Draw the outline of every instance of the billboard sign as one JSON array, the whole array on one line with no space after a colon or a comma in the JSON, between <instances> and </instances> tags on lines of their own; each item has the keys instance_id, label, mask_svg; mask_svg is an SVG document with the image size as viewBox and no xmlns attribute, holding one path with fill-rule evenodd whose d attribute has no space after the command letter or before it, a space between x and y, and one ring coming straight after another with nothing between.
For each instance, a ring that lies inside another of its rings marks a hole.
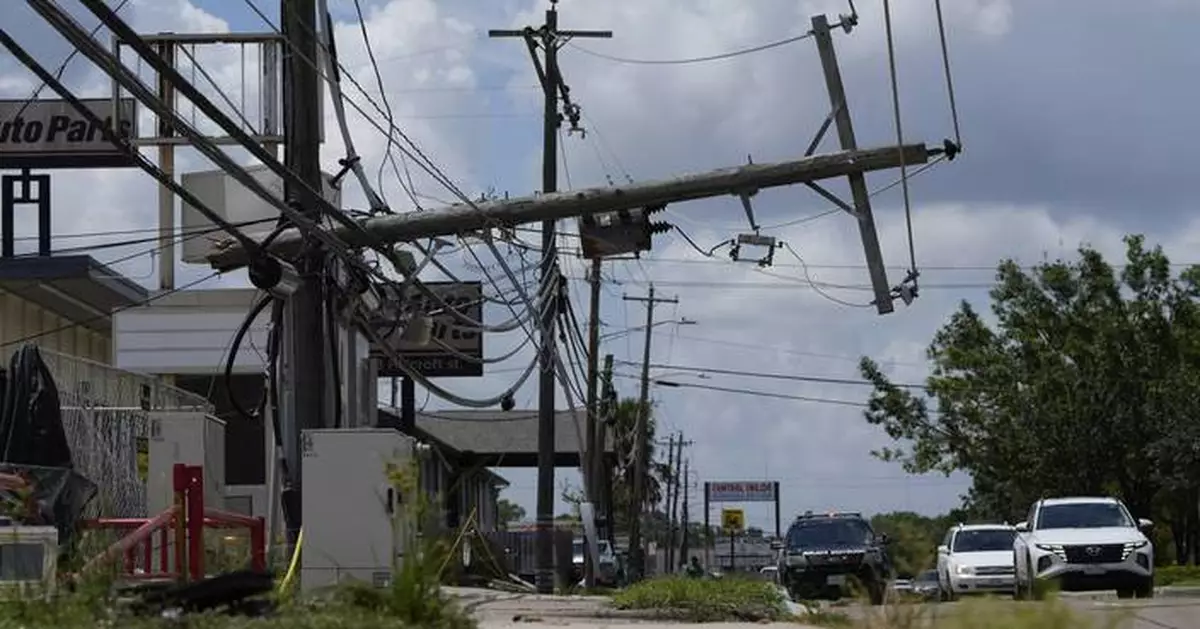
<instances>
[{"instance_id":1,"label":"billboard sign","mask_svg":"<svg viewBox=\"0 0 1200 629\"><path fill-rule=\"evenodd\" d=\"M94 125L65 100L29 100L24 99L0 100L0 168L27 168L50 169L131 167L137 165L106 138L105 131L112 128L123 137L137 138L135 100L122 98L119 115L115 110L112 98L80 99L105 125Z\"/></svg>"},{"instance_id":2,"label":"billboard sign","mask_svg":"<svg viewBox=\"0 0 1200 629\"><path fill-rule=\"evenodd\" d=\"M713 482L707 483L708 498L710 502L773 502L776 498L776 481L750 481L726 482Z\"/></svg>"},{"instance_id":3,"label":"billboard sign","mask_svg":"<svg viewBox=\"0 0 1200 629\"><path fill-rule=\"evenodd\" d=\"M483 337L482 332L464 324L449 313L433 314L428 344L418 344L400 339L400 333L393 334L393 347L422 375L428 377L482 377ZM461 313L475 321L483 322L483 288L481 282L423 282L423 285ZM437 301L429 298L415 287L410 287L404 301L406 310L411 309L415 312L435 313L445 308ZM377 350L373 353L380 358L379 377L397 377L405 375L382 353Z\"/></svg>"}]
</instances>

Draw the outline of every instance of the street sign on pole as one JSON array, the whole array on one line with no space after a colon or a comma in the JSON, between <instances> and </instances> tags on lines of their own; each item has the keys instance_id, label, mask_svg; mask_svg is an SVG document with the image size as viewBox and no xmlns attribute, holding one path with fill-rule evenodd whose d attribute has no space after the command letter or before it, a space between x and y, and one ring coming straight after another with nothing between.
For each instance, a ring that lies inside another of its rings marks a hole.
<instances>
[{"instance_id":1,"label":"street sign on pole","mask_svg":"<svg viewBox=\"0 0 1200 629\"><path fill-rule=\"evenodd\" d=\"M483 375L483 333L462 322L435 300L429 299L415 287L410 287L404 302L414 312L431 314L432 325L428 343L421 344L401 339L399 333L391 335L396 352L406 359L417 371L426 377L478 377ZM426 287L459 312L477 322L482 322L484 315L482 282L423 282ZM381 358L379 377L400 377L405 375L377 349L373 349L373 354Z\"/></svg>"},{"instance_id":2,"label":"street sign on pole","mask_svg":"<svg viewBox=\"0 0 1200 629\"><path fill-rule=\"evenodd\" d=\"M728 509L722 509L722 527L728 535L732 536L741 533L745 528L745 513L743 509Z\"/></svg>"}]
</instances>

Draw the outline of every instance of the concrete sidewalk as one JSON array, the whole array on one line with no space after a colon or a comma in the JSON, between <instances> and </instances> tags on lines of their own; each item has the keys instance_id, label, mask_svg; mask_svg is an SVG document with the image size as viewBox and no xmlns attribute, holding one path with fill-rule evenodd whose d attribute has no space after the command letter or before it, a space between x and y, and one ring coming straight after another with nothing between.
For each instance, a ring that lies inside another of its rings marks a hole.
<instances>
[{"instance_id":1,"label":"concrete sidewalk","mask_svg":"<svg viewBox=\"0 0 1200 629\"><path fill-rule=\"evenodd\" d=\"M679 629L691 627L710 629L732 629L736 627L763 626L775 625L792 629L813 629L805 625L793 623L687 623L647 618L648 612L640 610L619 610L612 608L609 597L595 596L557 596L503 592L474 588L446 587L445 591L459 600L460 604L476 618L483 629L529 628L529 624L579 627L585 629L627 625L635 625L649 629Z\"/></svg>"}]
</instances>

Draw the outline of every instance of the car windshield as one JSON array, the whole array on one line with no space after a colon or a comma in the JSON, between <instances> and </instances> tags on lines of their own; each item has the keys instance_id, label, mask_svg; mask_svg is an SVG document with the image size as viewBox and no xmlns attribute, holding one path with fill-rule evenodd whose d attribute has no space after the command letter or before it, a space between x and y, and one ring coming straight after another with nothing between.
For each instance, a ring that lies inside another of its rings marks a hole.
<instances>
[{"instance_id":1,"label":"car windshield","mask_svg":"<svg viewBox=\"0 0 1200 629\"><path fill-rule=\"evenodd\" d=\"M1010 529L979 529L977 530L961 530L956 534L952 551L957 553L968 552L1001 551L1012 551L1015 531Z\"/></svg>"},{"instance_id":2,"label":"car windshield","mask_svg":"<svg viewBox=\"0 0 1200 629\"><path fill-rule=\"evenodd\" d=\"M863 520L829 518L825 519L802 520L795 523L788 532L787 541L788 548L856 545L871 543L873 532Z\"/></svg>"},{"instance_id":3,"label":"car windshield","mask_svg":"<svg viewBox=\"0 0 1200 629\"><path fill-rule=\"evenodd\" d=\"M1117 502L1082 502L1048 505L1042 506L1038 513L1036 529L1096 528L1109 527L1132 527L1133 523L1127 513Z\"/></svg>"},{"instance_id":4,"label":"car windshield","mask_svg":"<svg viewBox=\"0 0 1200 629\"><path fill-rule=\"evenodd\" d=\"M923 583L930 582L938 582L938 575L936 570L928 570L918 574L914 581Z\"/></svg>"}]
</instances>

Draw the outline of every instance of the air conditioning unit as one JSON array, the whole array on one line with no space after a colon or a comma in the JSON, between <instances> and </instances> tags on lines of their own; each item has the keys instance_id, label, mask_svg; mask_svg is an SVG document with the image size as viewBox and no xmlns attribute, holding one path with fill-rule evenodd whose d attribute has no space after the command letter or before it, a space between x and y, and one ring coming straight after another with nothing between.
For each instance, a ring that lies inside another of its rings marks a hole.
<instances>
[{"instance_id":1,"label":"air conditioning unit","mask_svg":"<svg viewBox=\"0 0 1200 629\"><path fill-rule=\"evenodd\" d=\"M237 224L261 221L241 229L256 240L261 240L274 229L274 222L280 215L279 209L261 198L222 170L186 173L181 176L181 186L203 202L205 206L230 223ZM230 238L226 232L217 228L213 222L196 208L185 202L181 206L182 261L191 264L207 264L206 257L215 251L215 245ZM278 198L284 199L284 187L282 179L264 165L245 168L252 177ZM322 173L324 182L323 197L337 208L341 208L341 191L333 184L333 174Z\"/></svg>"},{"instance_id":2,"label":"air conditioning unit","mask_svg":"<svg viewBox=\"0 0 1200 629\"><path fill-rule=\"evenodd\" d=\"M0 518L0 599L7 600L27 599L33 595L48 596L53 594L56 582L58 547L59 538L57 529L52 526L30 526L16 525L8 518Z\"/></svg>"}]
</instances>

